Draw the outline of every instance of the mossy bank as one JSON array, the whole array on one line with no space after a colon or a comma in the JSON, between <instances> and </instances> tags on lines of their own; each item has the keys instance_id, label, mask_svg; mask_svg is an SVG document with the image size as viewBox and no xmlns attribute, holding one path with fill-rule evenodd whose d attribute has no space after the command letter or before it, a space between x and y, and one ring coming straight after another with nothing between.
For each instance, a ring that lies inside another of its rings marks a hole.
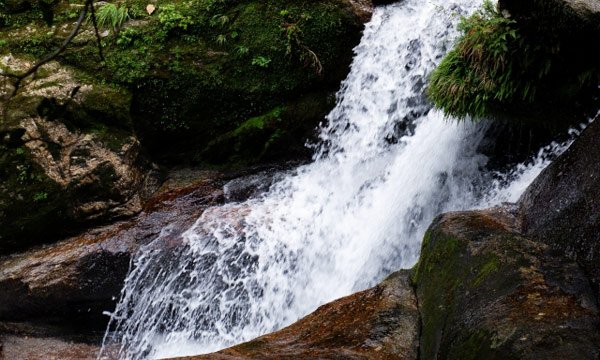
<instances>
[{"instance_id":1,"label":"mossy bank","mask_svg":"<svg viewBox=\"0 0 600 360\"><path fill-rule=\"evenodd\" d=\"M100 60L94 35L89 24L57 61L64 66L72 67L89 76L91 81L112 84L128 90L132 96L130 110L135 131L145 148L158 160L174 162L242 163L307 155L302 145L334 104L333 95L346 75L353 55L352 50L360 39L363 23L369 17L356 2L344 0L302 1L147 1L131 0L113 5L125 13L120 20L101 21L101 34L105 61ZM82 3L53 1L45 11L35 2L4 3L6 14L0 28L0 53L37 58L47 53L63 41ZM248 129L248 119L272 115L276 110L281 112L280 121L270 121L252 131L251 140L241 139L233 151L225 139L243 136ZM99 14L109 5L96 6ZM48 22L48 11L53 15Z\"/></svg>"}]
</instances>

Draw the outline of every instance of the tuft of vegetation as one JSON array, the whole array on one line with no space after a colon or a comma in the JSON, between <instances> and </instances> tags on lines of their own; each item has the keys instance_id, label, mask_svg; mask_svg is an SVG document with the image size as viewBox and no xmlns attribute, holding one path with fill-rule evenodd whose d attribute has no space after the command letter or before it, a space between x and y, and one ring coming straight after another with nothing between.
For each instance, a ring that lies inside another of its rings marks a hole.
<instances>
[{"instance_id":1,"label":"tuft of vegetation","mask_svg":"<svg viewBox=\"0 0 600 360\"><path fill-rule=\"evenodd\" d=\"M432 73L428 89L428 95L431 101L447 113L464 120L468 115L478 118L492 114L504 104L519 103L529 104L535 101L539 92L540 85L550 72L552 65L552 58L543 47L530 45L521 35L514 21L497 10L491 1L487 0L480 11L467 18L462 18L459 24L459 29L463 34L454 47L446 56L436 70Z\"/></svg>"},{"instance_id":2,"label":"tuft of vegetation","mask_svg":"<svg viewBox=\"0 0 600 360\"><path fill-rule=\"evenodd\" d=\"M106 3L99 8L96 13L97 21L99 28L108 28L112 29L115 33L119 33L119 32L122 27L130 18L129 10L125 4L118 5L111 3Z\"/></svg>"}]
</instances>

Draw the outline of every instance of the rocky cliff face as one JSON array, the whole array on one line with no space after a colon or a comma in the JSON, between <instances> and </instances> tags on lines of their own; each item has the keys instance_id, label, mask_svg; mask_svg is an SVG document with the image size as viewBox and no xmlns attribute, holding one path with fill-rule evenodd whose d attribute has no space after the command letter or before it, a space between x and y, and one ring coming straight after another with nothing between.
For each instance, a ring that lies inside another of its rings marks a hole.
<instances>
[{"instance_id":1,"label":"rocky cliff face","mask_svg":"<svg viewBox=\"0 0 600 360\"><path fill-rule=\"evenodd\" d=\"M152 12L146 11L147 1L131 0L121 6L127 7L128 20L114 28L107 24L102 26L101 31L105 61L100 62L94 33L88 23L66 51L57 58L61 66L75 69L92 79L125 89L129 94L118 103L128 102L126 111L142 144L155 159L171 162L253 162L267 159L306 156L303 144L333 105L333 96L347 73L353 55L352 50L360 39L363 23L371 17L372 5L371 0L330 0L314 2L280 1L211 1L191 3L178 0L155 6ZM60 1L45 3L22 1L1 2L2 12L0 54L38 58L46 54L66 37L81 5ZM107 3L98 4L99 13Z\"/></svg>"}]
</instances>

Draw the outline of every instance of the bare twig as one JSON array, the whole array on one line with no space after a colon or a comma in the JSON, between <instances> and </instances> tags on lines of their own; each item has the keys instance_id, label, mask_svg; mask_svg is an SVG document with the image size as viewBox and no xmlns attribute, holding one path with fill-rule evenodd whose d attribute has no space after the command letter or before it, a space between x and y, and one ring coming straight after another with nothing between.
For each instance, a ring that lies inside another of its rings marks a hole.
<instances>
[{"instance_id":1,"label":"bare twig","mask_svg":"<svg viewBox=\"0 0 600 360\"><path fill-rule=\"evenodd\" d=\"M101 61L104 61L104 57L103 52L102 45L96 18L95 9L93 5L93 0L92 0L90 5L92 22L94 29L98 47L99 55Z\"/></svg>"}]
</instances>

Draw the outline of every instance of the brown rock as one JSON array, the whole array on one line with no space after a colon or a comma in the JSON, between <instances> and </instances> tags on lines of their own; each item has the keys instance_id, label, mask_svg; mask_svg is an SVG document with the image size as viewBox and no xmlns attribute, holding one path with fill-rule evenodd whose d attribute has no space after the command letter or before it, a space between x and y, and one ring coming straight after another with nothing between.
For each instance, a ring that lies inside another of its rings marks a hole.
<instances>
[{"instance_id":1,"label":"brown rock","mask_svg":"<svg viewBox=\"0 0 600 360\"><path fill-rule=\"evenodd\" d=\"M376 287L369 289L322 306L313 313L284 329L243 344L213 354L184 358L180 360L211 359L376 359L417 359L418 353L417 339L419 330L417 305L415 295L410 283L407 270L392 275Z\"/></svg>"},{"instance_id":2,"label":"brown rock","mask_svg":"<svg viewBox=\"0 0 600 360\"><path fill-rule=\"evenodd\" d=\"M8 336L2 339L4 347L0 346L0 359L13 360L38 360L42 359L49 360L96 360L99 350L98 346L81 343L76 343L54 338L44 338Z\"/></svg>"},{"instance_id":3,"label":"brown rock","mask_svg":"<svg viewBox=\"0 0 600 360\"><path fill-rule=\"evenodd\" d=\"M140 145L131 128L129 113L130 97L127 90L86 82L73 71L52 62L40 68L35 77L25 82L15 97L0 103L0 113L3 117L0 127L0 176L4 179L0 186L0 254L22 250L31 245L50 242L61 236L72 235L82 228L102 222L133 216L141 211L151 166L141 155ZM0 65L14 71L21 71L32 65L25 60L7 56L0 59ZM0 96L11 91L10 87L0 89Z\"/></svg>"},{"instance_id":4,"label":"brown rock","mask_svg":"<svg viewBox=\"0 0 600 360\"><path fill-rule=\"evenodd\" d=\"M348 0L348 2L352 7L356 15L364 22L368 22L372 16L374 1L370 0Z\"/></svg>"}]
</instances>

